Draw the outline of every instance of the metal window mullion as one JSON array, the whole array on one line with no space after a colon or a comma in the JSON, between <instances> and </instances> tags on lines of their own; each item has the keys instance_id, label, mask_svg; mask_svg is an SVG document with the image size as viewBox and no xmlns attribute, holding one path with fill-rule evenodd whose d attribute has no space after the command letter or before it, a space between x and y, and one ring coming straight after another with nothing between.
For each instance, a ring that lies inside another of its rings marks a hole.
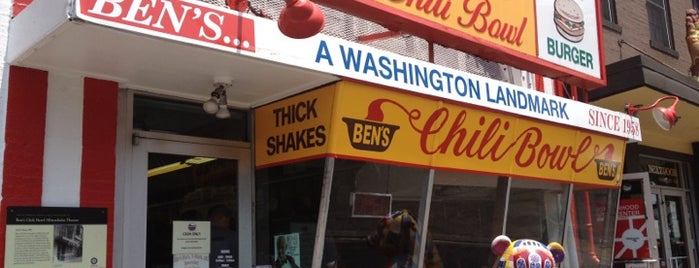
<instances>
[{"instance_id":1,"label":"metal window mullion","mask_svg":"<svg viewBox=\"0 0 699 268\"><path fill-rule=\"evenodd\" d=\"M412 257L413 263L412 267L423 268L425 259L428 229L428 225L434 178L435 173L434 169L430 169L423 186L423 192L419 210L419 214L418 225L419 223L418 231L419 237L416 237L418 240L414 247L413 252L415 252Z\"/></svg>"},{"instance_id":2,"label":"metal window mullion","mask_svg":"<svg viewBox=\"0 0 699 268\"><path fill-rule=\"evenodd\" d=\"M325 160L325 165L324 169L323 182L321 192L320 204L316 229L315 240L313 252L312 267L322 267L321 265L325 242L325 233L327 225L327 218L329 210L331 190L332 190L332 182L334 170L335 158L327 157Z\"/></svg>"}]
</instances>

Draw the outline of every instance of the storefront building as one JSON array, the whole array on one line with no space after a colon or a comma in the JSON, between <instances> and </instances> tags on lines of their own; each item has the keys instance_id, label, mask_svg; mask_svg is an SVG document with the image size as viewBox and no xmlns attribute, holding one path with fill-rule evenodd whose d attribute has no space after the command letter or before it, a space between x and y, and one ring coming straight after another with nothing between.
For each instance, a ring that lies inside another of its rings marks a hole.
<instances>
[{"instance_id":1,"label":"storefront building","mask_svg":"<svg viewBox=\"0 0 699 268\"><path fill-rule=\"evenodd\" d=\"M586 37L564 35L536 19L554 21L553 4L524 4L517 25L504 21L507 12L490 1L466 8L473 21L460 25L503 42L501 47L469 36L473 33L435 32L434 41L459 49L449 49L396 32L379 32L357 42L332 36L352 28L377 27L349 15L366 11L386 27L404 24L404 30L420 36L431 32L419 25L434 26L435 20L390 19L392 8L412 13L410 5L384 7L370 1L318 2L348 13L324 8L327 21L323 33L301 38L290 38L281 33L274 17L285 5L284 1L245 2L243 14L225 6L190 0L131 1L79 0L30 2L10 20L4 88L6 103L2 181L2 257L5 267L327 267L385 267L392 264L414 267L491 267L498 259L490 245L497 235L560 243L566 251L561 267L584 267L613 263L614 232L627 142L642 140L639 118L523 86L519 75L483 67L493 63L480 59L471 65L460 49L525 69L589 89L606 84L599 39L598 6L585 4ZM430 16L445 21L457 18L450 6L433 7ZM476 24L486 6L493 9L489 28ZM401 47L391 43L382 50L382 37L401 39ZM544 42L531 39L536 33L547 36Z\"/></svg>"},{"instance_id":2,"label":"storefront building","mask_svg":"<svg viewBox=\"0 0 699 268\"><path fill-rule=\"evenodd\" d=\"M656 267L693 267L696 263L696 201L695 197L696 187L693 177L696 172L696 135L691 131L697 127L693 117L699 110L696 102L699 98L696 81L669 68L646 56L637 56L611 64L607 68L610 79L608 86L591 93L591 102L601 106L623 105L623 102L652 104L654 100L667 96L677 96L677 115L683 117L669 130L664 130L655 123L650 111L638 113L645 138L642 142L628 144L625 159L624 180L620 196L619 218L615 239L615 262L619 264L644 262ZM674 102L672 98L660 102L659 107L670 107ZM634 239L638 239L638 243L629 243ZM625 82L611 82L611 79Z\"/></svg>"},{"instance_id":3,"label":"storefront building","mask_svg":"<svg viewBox=\"0 0 699 268\"><path fill-rule=\"evenodd\" d=\"M637 116L640 120L643 136L642 141L627 144L624 168L625 177L621 191L614 253L615 267L697 267L697 201L696 197L697 151L696 116L699 112L699 84L691 75L693 53L688 50L693 44L689 38L693 34L688 9L697 9L699 2L687 0L673 1L648 1L644 7L628 1L603 0L603 11L604 36L608 84L589 93L590 104L615 110L621 110L628 105L650 106L658 101L657 108L669 108L675 104L676 116L680 119L670 129L664 129L654 121L652 110L638 111Z\"/></svg>"}]
</instances>

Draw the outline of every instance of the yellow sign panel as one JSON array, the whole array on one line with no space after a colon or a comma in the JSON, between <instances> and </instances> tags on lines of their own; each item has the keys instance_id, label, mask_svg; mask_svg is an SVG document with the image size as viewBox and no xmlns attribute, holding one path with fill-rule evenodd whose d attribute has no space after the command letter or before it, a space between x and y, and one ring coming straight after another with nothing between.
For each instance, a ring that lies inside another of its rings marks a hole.
<instances>
[{"instance_id":1,"label":"yellow sign panel","mask_svg":"<svg viewBox=\"0 0 699 268\"><path fill-rule=\"evenodd\" d=\"M328 151L327 147L331 128L329 124L332 113L334 86L324 88L299 95L258 108L254 110L255 126L255 160L257 166L263 166L284 163L289 161L324 156Z\"/></svg>"},{"instance_id":2,"label":"yellow sign panel","mask_svg":"<svg viewBox=\"0 0 699 268\"><path fill-rule=\"evenodd\" d=\"M334 91L330 87L308 93L264 108L266 112L256 111L256 126L260 123L259 114L271 114L292 104L318 100L316 104L318 115L306 124L297 124L297 129L290 125L282 130L274 129L269 133L257 133L256 143L258 167L266 165L325 154L339 157L400 164L420 167L477 172L618 187L621 178L625 141L618 138L567 127L550 125L543 122L494 111L454 104L389 90L384 90L347 82L336 83ZM301 150L279 150L279 146L272 146L276 150L270 150L270 137L296 136L298 132L317 133L320 128L324 138L322 145ZM320 118L321 108L329 117ZM271 129L259 126L256 131ZM268 119L266 125L274 126ZM334 105L329 107L332 100Z\"/></svg>"},{"instance_id":3,"label":"yellow sign panel","mask_svg":"<svg viewBox=\"0 0 699 268\"><path fill-rule=\"evenodd\" d=\"M535 1L509 0L491 1L477 0L424 1L404 0L375 0L376 2L407 13L453 30L461 32L531 55L536 56L536 24Z\"/></svg>"}]
</instances>

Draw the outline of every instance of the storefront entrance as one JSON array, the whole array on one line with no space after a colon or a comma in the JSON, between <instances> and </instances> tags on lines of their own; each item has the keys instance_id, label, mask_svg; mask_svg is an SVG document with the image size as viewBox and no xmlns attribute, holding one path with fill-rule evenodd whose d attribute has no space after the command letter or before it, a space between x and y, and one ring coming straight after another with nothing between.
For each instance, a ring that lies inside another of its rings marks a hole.
<instances>
[{"instance_id":1,"label":"storefront entrance","mask_svg":"<svg viewBox=\"0 0 699 268\"><path fill-rule=\"evenodd\" d=\"M682 188L666 186L661 186L646 172L625 174L620 196L615 242L615 267L627 267L631 265L640 265L637 267L683 268L694 267L693 247L690 232L691 224L688 216L690 212L687 201L687 193Z\"/></svg>"},{"instance_id":2,"label":"storefront entrance","mask_svg":"<svg viewBox=\"0 0 699 268\"><path fill-rule=\"evenodd\" d=\"M651 187L651 197L655 226L661 230L658 234L658 251L660 267L677 268L694 267L690 249L691 238L688 235L689 222L687 216L689 212L686 205L686 200L685 193L681 190L656 187Z\"/></svg>"},{"instance_id":3,"label":"storefront entrance","mask_svg":"<svg viewBox=\"0 0 699 268\"><path fill-rule=\"evenodd\" d=\"M125 220L129 229L124 231L125 235L126 256L123 267L173 267L174 262L178 260L172 253L188 249L173 243L178 222L193 222L197 224L210 226L210 265L200 267L250 267L252 242L251 225L251 188L249 150L246 143L200 138L158 133L141 132L135 135L132 157L133 165L131 180L126 182L127 200ZM202 253L194 249L192 253Z\"/></svg>"}]
</instances>

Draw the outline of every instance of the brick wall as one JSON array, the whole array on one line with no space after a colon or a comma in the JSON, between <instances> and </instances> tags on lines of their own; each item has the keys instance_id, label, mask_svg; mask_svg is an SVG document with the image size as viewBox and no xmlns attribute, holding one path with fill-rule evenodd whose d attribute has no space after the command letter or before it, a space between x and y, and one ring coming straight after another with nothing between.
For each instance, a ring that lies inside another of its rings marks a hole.
<instances>
[{"instance_id":1,"label":"brick wall","mask_svg":"<svg viewBox=\"0 0 699 268\"><path fill-rule=\"evenodd\" d=\"M671 21L675 47L678 57L673 56L655 49L650 46L650 35L648 21L648 15L646 5L646 0L616 0L618 25L621 29L621 33L604 27L604 39L606 63L609 64L620 60L638 55L642 53L650 56L660 61L683 74L689 74L688 69L690 65L689 56L685 40L685 10L692 7L692 0L669 0ZM624 40L625 44L619 45L619 40ZM632 47L638 48L641 52L638 51Z\"/></svg>"}]
</instances>

